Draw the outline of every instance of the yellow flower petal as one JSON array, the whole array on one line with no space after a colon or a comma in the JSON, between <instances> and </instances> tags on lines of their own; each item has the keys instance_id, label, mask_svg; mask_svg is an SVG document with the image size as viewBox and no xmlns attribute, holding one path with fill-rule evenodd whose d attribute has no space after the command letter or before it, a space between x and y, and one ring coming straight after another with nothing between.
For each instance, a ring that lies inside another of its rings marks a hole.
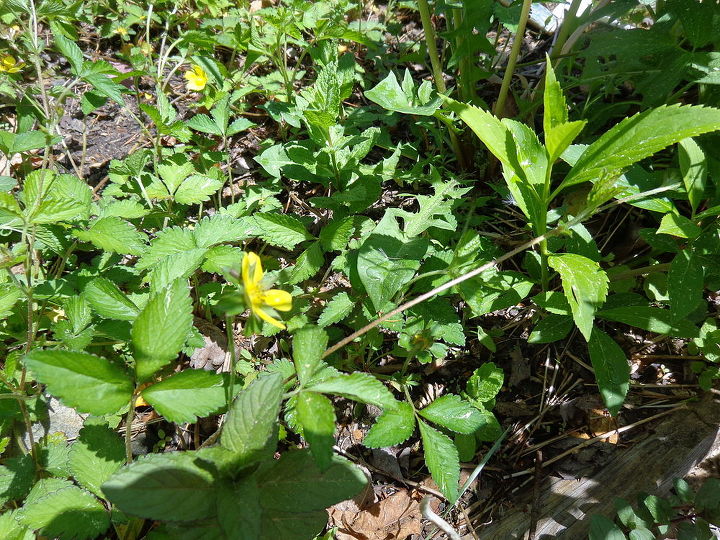
<instances>
[{"instance_id":1,"label":"yellow flower petal","mask_svg":"<svg viewBox=\"0 0 720 540\"><path fill-rule=\"evenodd\" d=\"M193 65L191 71L187 71L184 75L184 78L188 81L186 85L188 90L195 91L200 91L204 89L207 83L208 79L207 75L200 65Z\"/></svg>"},{"instance_id":2,"label":"yellow flower petal","mask_svg":"<svg viewBox=\"0 0 720 540\"><path fill-rule=\"evenodd\" d=\"M266 290L263 297L263 303L268 306L280 311L288 311L292 309L292 295L286 291L277 289Z\"/></svg>"},{"instance_id":3,"label":"yellow flower petal","mask_svg":"<svg viewBox=\"0 0 720 540\"><path fill-rule=\"evenodd\" d=\"M24 65L22 61L18 62L13 56L9 55L4 55L0 57L0 72L15 73L19 72Z\"/></svg>"},{"instance_id":4,"label":"yellow flower petal","mask_svg":"<svg viewBox=\"0 0 720 540\"><path fill-rule=\"evenodd\" d=\"M259 308L252 311L263 320L276 327L281 329L285 329L285 325L280 322L272 317L268 314L263 310L263 309Z\"/></svg>"},{"instance_id":5,"label":"yellow flower petal","mask_svg":"<svg viewBox=\"0 0 720 540\"><path fill-rule=\"evenodd\" d=\"M257 288L262 279L264 274L260 257L252 251L245 254L242 263L242 277L245 287L249 282Z\"/></svg>"}]
</instances>

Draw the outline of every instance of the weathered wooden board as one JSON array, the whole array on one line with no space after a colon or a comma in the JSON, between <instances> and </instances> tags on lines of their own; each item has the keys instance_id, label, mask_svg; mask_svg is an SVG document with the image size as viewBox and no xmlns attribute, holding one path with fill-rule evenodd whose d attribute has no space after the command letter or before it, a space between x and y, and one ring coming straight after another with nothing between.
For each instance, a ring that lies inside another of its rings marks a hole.
<instances>
[{"instance_id":1,"label":"weathered wooden board","mask_svg":"<svg viewBox=\"0 0 720 540\"><path fill-rule=\"evenodd\" d=\"M720 403L709 393L703 400L668 416L657 424L642 428L651 432L644 440L627 448L617 448L616 454L604 468L592 477L570 480L548 477L541 481L539 515L535 538L539 540L558 538L577 540L587 538L590 515L600 513L612 518L614 514L614 497L622 497L632 501L639 492L663 495L671 489L673 478L684 477L699 463L720 445ZM480 539L527 539L530 522L531 488L511 510L503 516L494 516L493 523L475 530ZM470 540L473 536L467 535L463 540Z\"/></svg>"}]
</instances>

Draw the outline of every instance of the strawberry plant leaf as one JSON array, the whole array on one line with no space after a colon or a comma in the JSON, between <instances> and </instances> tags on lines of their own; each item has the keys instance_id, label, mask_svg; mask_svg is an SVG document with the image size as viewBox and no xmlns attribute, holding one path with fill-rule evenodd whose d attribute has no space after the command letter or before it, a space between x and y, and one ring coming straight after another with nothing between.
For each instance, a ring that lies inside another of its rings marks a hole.
<instances>
[{"instance_id":1,"label":"strawberry plant leaf","mask_svg":"<svg viewBox=\"0 0 720 540\"><path fill-rule=\"evenodd\" d=\"M290 278L288 281L291 284L297 284L315 275L321 268L325 262L320 242L318 241L313 243L298 257L296 265L292 268Z\"/></svg>"},{"instance_id":2,"label":"strawberry plant leaf","mask_svg":"<svg viewBox=\"0 0 720 540\"><path fill-rule=\"evenodd\" d=\"M560 274L565 295L571 308L573 318L578 328L585 338L589 341L592 330L595 311L604 303L608 290L608 278L606 273L602 270L597 262L580 255L569 253L553 254L548 257L548 264Z\"/></svg>"},{"instance_id":3,"label":"strawberry plant leaf","mask_svg":"<svg viewBox=\"0 0 720 540\"><path fill-rule=\"evenodd\" d=\"M702 200L704 196L706 183L708 174L708 166L707 159L703 150L692 138L682 140L678 144L678 153L680 169L683 176L683 181L693 213L694 214Z\"/></svg>"},{"instance_id":4,"label":"strawberry plant leaf","mask_svg":"<svg viewBox=\"0 0 720 540\"><path fill-rule=\"evenodd\" d=\"M643 329L652 332L660 334L666 334L675 337L684 337L688 338L697 336L699 331L697 327L688 320L675 320L670 310L655 307L641 306L628 306L606 309L598 312L597 316L605 319L623 323Z\"/></svg>"},{"instance_id":5,"label":"strawberry plant leaf","mask_svg":"<svg viewBox=\"0 0 720 540\"><path fill-rule=\"evenodd\" d=\"M415 420L413 408L408 402L399 402L395 407L385 409L376 422L370 429L363 440L363 444L370 448L379 448L393 446L405 442L413 433L415 429Z\"/></svg>"},{"instance_id":6,"label":"strawberry plant leaf","mask_svg":"<svg viewBox=\"0 0 720 540\"><path fill-rule=\"evenodd\" d=\"M118 217L112 216L102 218L95 221L91 224L87 230L74 230L72 234L80 240L90 242L102 250L123 254L138 255L142 253L145 249L145 235L139 231L130 223Z\"/></svg>"},{"instance_id":7,"label":"strawberry plant leaf","mask_svg":"<svg viewBox=\"0 0 720 540\"><path fill-rule=\"evenodd\" d=\"M441 432L420 420L419 425L427 467L440 490L450 502L454 502L458 496L459 473L460 469L458 451L452 440Z\"/></svg>"},{"instance_id":8,"label":"strawberry plant leaf","mask_svg":"<svg viewBox=\"0 0 720 540\"><path fill-rule=\"evenodd\" d=\"M704 288L704 274L702 266L690 250L685 249L676 254L671 263L667 278L670 311L675 319L681 319L697 308L701 301Z\"/></svg>"},{"instance_id":9,"label":"strawberry plant leaf","mask_svg":"<svg viewBox=\"0 0 720 540\"><path fill-rule=\"evenodd\" d=\"M265 213L258 213L253 216L254 223L258 230L257 235L270 244L287 249L292 249L298 244L306 240L312 239L312 237L306 230L304 225L298 219L288 215L283 214Z\"/></svg>"},{"instance_id":10,"label":"strawberry plant leaf","mask_svg":"<svg viewBox=\"0 0 720 540\"><path fill-rule=\"evenodd\" d=\"M469 403L463 400L460 396L452 394L446 394L436 399L423 409L418 412L421 416L450 430L459 433L469 434L474 432L485 423L479 411Z\"/></svg>"},{"instance_id":11,"label":"strawberry plant leaf","mask_svg":"<svg viewBox=\"0 0 720 540\"><path fill-rule=\"evenodd\" d=\"M184 180L174 193L174 197L175 201L181 204L195 204L209 200L211 195L218 191L222 187L223 183L216 179L209 176L196 174L191 176Z\"/></svg>"},{"instance_id":12,"label":"strawberry plant leaf","mask_svg":"<svg viewBox=\"0 0 720 540\"><path fill-rule=\"evenodd\" d=\"M296 372L301 385L309 383L314 377L322 362L322 356L328 344L328 336L326 332L318 327L308 326L301 329L294 335L293 342L293 356Z\"/></svg>"},{"instance_id":13,"label":"strawberry plant leaf","mask_svg":"<svg viewBox=\"0 0 720 540\"><path fill-rule=\"evenodd\" d=\"M71 445L69 464L72 475L78 483L99 497L105 497L100 488L126 461L124 442L118 434L104 425L86 425L80 430L77 440Z\"/></svg>"},{"instance_id":14,"label":"strawberry plant leaf","mask_svg":"<svg viewBox=\"0 0 720 540\"><path fill-rule=\"evenodd\" d=\"M660 225L657 230L657 234L665 234L682 238L695 239L701 234L702 230L701 228L686 217L672 213L670 213L663 216Z\"/></svg>"},{"instance_id":15,"label":"strawberry plant leaf","mask_svg":"<svg viewBox=\"0 0 720 540\"><path fill-rule=\"evenodd\" d=\"M112 282L106 278L98 277L90 281L86 286L83 292L85 298L93 309L96 312L102 317L110 319L131 321L135 319L140 311L134 303Z\"/></svg>"},{"instance_id":16,"label":"strawberry plant leaf","mask_svg":"<svg viewBox=\"0 0 720 540\"><path fill-rule=\"evenodd\" d=\"M363 403L375 405L384 408L392 408L397 406L397 402L390 391L385 387L383 383L370 374L359 372L325 379L306 387L314 392L325 393L342 396Z\"/></svg>"},{"instance_id":17,"label":"strawberry plant leaf","mask_svg":"<svg viewBox=\"0 0 720 540\"><path fill-rule=\"evenodd\" d=\"M352 312L355 303L350 297L347 292L342 292L335 295L325 306L317 322L318 326L325 327L339 322Z\"/></svg>"},{"instance_id":18,"label":"strawberry plant leaf","mask_svg":"<svg viewBox=\"0 0 720 540\"><path fill-rule=\"evenodd\" d=\"M528 343L538 344L547 343L551 343L563 339L571 331L573 324L573 318L566 315L560 315L551 313L539 321L533 329L528 339Z\"/></svg>"},{"instance_id":19,"label":"strawberry plant leaf","mask_svg":"<svg viewBox=\"0 0 720 540\"><path fill-rule=\"evenodd\" d=\"M227 404L227 387L222 376L213 372L203 370L189 369L175 374L144 389L142 395L144 399L169 421L177 423L195 423L199 417L204 417L218 412Z\"/></svg>"},{"instance_id":20,"label":"strawberry plant leaf","mask_svg":"<svg viewBox=\"0 0 720 540\"><path fill-rule=\"evenodd\" d=\"M298 396L295 404L296 418L302 428L302 435L310 446L310 450L319 469L324 470L330 466L333 453L335 422L335 411L332 403L326 396L313 392L303 391Z\"/></svg>"},{"instance_id":21,"label":"strawberry plant leaf","mask_svg":"<svg viewBox=\"0 0 720 540\"><path fill-rule=\"evenodd\" d=\"M192 325L192 305L187 284L184 280L176 280L168 288L153 295L137 317L133 325L131 334L134 351L136 373L140 381L148 380L159 369L166 365L176 357L183 345Z\"/></svg>"},{"instance_id":22,"label":"strawberry plant leaf","mask_svg":"<svg viewBox=\"0 0 720 540\"><path fill-rule=\"evenodd\" d=\"M617 415L629 389L630 375L630 368L625 354L620 346L609 336L597 328L594 328L588 346L590 357L598 385L599 391L607 408L613 416Z\"/></svg>"},{"instance_id":23,"label":"strawberry plant leaf","mask_svg":"<svg viewBox=\"0 0 720 540\"><path fill-rule=\"evenodd\" d=\"M67 405L75 408L80 412L96 415L113 414L128 406L133 390L133 382L124 368L103 358L86 353L56 350L33 350L25 358L25 364L38 380L47 386L50 393L58 397Z\"/></svg>"},{"instance_id":24,"label":"strawberry plant leaf","mask_svg":"<svg viewBox=\"0 0 720 540\"><path fill-rule=\"evenodd\" d=\"M486 362L480 367L476 369L466 383L466 393L468 398L483 403L492 400L501 390L504 380L504 371L493 362Z\"/></svg>"}]
</instances>

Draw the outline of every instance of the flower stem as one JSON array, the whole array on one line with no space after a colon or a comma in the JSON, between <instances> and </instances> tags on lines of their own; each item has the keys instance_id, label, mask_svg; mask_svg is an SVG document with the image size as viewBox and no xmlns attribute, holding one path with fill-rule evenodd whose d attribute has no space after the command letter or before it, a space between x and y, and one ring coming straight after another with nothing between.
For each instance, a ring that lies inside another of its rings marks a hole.
<instances>
[{"instance_id":1,"label":"flower stem","mask_svg":"<svg viewBox=\"0 0 720 540\"><path fill-rule=\"evenodd\" d=\"M494 109L495 116L502 118L504 114L505 104L509 90L510 85L521 49L526 26L529 16L532 0L523 0L522 8L517 30L506 68L497 102Z\"/></svg>"}]
</instances>

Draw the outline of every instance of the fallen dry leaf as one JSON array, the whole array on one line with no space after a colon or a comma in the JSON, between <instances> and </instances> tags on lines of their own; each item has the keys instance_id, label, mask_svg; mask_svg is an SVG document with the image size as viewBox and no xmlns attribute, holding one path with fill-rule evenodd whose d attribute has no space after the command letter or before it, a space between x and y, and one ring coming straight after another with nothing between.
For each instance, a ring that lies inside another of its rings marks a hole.
<instances>
[{"instance_id":1,"label":"fallen dry leaf","mask_svg":"<svg viewBox=\"0 0 720 540\"><path fill-rule=\"evenodd\" d=\"M333 507L329 510L330 518L330 524L338 528L336 535L337 540L403 540L414 534L421 534L421 514L418 502L412 499L406 490L400 490L394 494L358 512L348 511L341 511Z\"/></svg>"}]
</instances>

